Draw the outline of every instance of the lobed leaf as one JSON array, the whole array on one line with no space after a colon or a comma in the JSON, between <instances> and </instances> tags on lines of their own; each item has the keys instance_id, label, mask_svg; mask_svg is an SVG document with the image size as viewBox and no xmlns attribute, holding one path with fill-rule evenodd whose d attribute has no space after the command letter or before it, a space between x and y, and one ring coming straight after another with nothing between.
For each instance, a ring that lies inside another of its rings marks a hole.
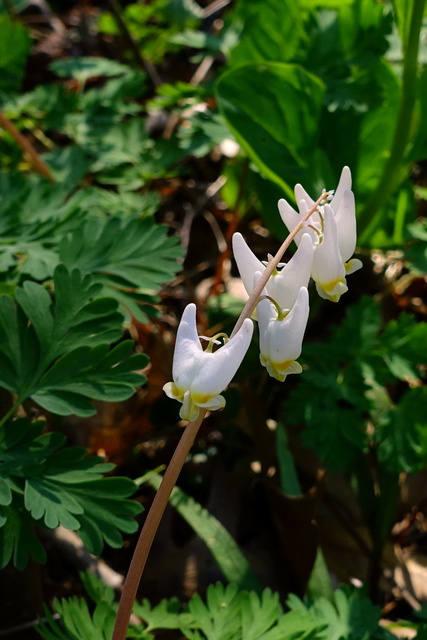
<instances>
[{"instance_id":1,"label":"lobed leaf","mask_svg":"<svg viewBox=\"0 0 427 640\"><path fill-rule=\"evenodd\" d=\"M121 532L132 533L138 527L133 517L141 512L141 505L127 498L135 491L135 483L129 479L117 477L103 477L104 473L112 470L114 465L103 463L99 456L88 457L85 449L81 447L69 447L62 449L64 437L57 433L41 433L45 423L41 421L32 423L27 419L21 419L4 425L0 442L0 477L5 506L0 509L0 540L2 547L1 562L3 567L13 556L16 567L24 568L29 554L39 561L44 561L44 551L32 532L31 524L35 523L48 528L54 528L60 525L73 530L78 530L83 541L91 552L99 554L105 542L116 547L122 544Z\"/></svg>"}]
</instances>

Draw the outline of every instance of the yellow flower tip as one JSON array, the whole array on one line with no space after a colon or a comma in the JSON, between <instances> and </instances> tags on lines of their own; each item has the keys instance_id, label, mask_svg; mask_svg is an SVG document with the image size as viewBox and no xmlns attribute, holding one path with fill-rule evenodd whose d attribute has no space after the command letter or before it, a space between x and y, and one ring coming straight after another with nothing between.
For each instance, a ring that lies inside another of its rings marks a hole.
<instances>
[{"instance_id":1,"label":"yellow flower tip","mask_svg":"<svg viewBox=\"0 0 427 640\"><path fill-rule=\"evenodd\" d=\"M182 391L176 386L174 382L168 382L163 386L163 390L167 396L173 399L175 399L181 402L183 402L184 396L184 391Z\"/></svg>"},{"instance_id":2,"label":"yellow flower tip","mask_svg":"<svg viewBox=\"0 0 427 640\"><path fill-rule=\"evenodd\" d=\"M333 302L338 302L340 298L348 289L345 278L325 283L316 282L316 288L319 295L324 299L329 300Z\"/></svg>"},{"instance_id":3,"label":"yellow flower tip","mask_svg":"<svg viewBox=\"0 0 427 640\"><path fill-rule=\"evenodd\" d=\"M209 403L213 396L209 394L203 394L192 392L191 394L191 398L195 405L202 406L208 403Z\"/></svg>"},{"instance_id":4,"label":"yellow flower tip","mask_svg":"<svg viewBox=\"0 0 427 640\"><path fill-rule=\"evenodd\" d=\"M346 270L346 275L349 275L362 268L363 264L359 259L352 259L345 263L344 262L345 272Z\"/></svg>"},{"instance_id":5,"label":"yellow flower tip","mask_svg":"<svg viewBox=\"0 0 427 640\"><path fill-rule=\"evenodd\" d=\"M298 374L302 372L302 367L297 361L293 360L288 360L281 362L276 362L264 357L260 353L260 360L262 365L265 366L270 376L276 379L281 382L284 382L286 378L289 374Z\"/></svg>"},{"instance_id":6,"label":"yellow flower tip","mask_svg":"<svg viewBox=\"0 0 427 640\"><path fill-rule=\"evenodd\" d=\"M345 282L345 278L342 278L328 282L321 283L321 285L326 294L331 295L341 294L345 293L348 289Z\"/></svg>"}]
</instances>

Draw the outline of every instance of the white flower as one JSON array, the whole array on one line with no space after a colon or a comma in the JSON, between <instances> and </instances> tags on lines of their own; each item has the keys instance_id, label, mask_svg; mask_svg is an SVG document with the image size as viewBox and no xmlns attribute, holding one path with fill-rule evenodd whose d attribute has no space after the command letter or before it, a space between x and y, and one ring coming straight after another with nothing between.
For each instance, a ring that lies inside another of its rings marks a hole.
<instances>
[{"instance_id":1,"label":"white flower","mask_svg":"<svg viewBox=\"0 0 427 640\"><path fill-rule=\"evenodd\" d=\"M168 396L177 400L182 403L180 414L181 419L192 421L196 419L199 413L199 408L204 408L212 411L225 406L225 398L219 394L228 386L242 362L250 343L253 332L253 322L247 318L240 329L233 338L213 353L202 349L197 331L196 320L196 308L195 304L189 304L184 310L177 334L173 363L173 381L164 385L163 389Z\"/></svg>"},{"instance_id":2,"label":"white flower","mask_svg":"<svg viewBox=\"0 0 427 640\"><path fill-rule=\"evenodd\" d=\"M356 244L356 223L354 195L351 189L351 173L349 167L343 167L339 183L331 202L322 206L305 222L303 230L297 234L295 241L298 245L301 241L302 234L308 232L315 243L312 276L316 283L317 291L321 297L337 302L342 294L348 290L345 277L363 266L359 259L350 259L354 252ZM314 202L299 183L295 188L295 197L298 204L299 213L294 210L285 200L281 199L278 204L280 214L289 231L293 230L305 213L313 206Z\"/></svg>"},{"instance_id":3,"label":"white flower","mask_svg":"<svg viewBox=\"0 0 427 640\"><path fill-rule=\"evenodd\" d=\"M267 299L261 300L257 307L260 339L260 360L262 365L266 367L269 375L283 382L289 374L301 373L303 367L295 360L301 355L302 343L309 313L309 300L307 288L301 286L295 303L290 311L284 309L279 317L277 308Z\"/></svg>"},{"instance_id":4,"label":"white flower","mask_svg":"<svg viewBox=\"0 0 427 640\"><path fill-rule=\"evenodd\" d=\"M313 253L313 243L309 234L304 233L298 248L294 255L280 271L275 269L266 286L266 294L273 298L282 309L291 309L294 305L301 287L307 287L312 269ZM246 292L250 295L254 287L254 277L257 272L263 272L265 268L262 262L258 260L246 243L241 233L234 233L233 238L233 252Z\"/></svg>"}]
</instances>

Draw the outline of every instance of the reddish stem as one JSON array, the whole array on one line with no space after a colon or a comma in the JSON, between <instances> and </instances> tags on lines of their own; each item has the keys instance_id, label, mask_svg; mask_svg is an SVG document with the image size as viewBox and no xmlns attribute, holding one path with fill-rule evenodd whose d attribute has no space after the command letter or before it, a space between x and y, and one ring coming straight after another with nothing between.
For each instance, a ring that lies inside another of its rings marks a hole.
<instances>
[{"instance_id":1,"label":"reddish stem","mask_svg":"<svg viewBox=\"0 0 427 640\"><path fill-rule=\"evenodd\" d=\"M112 640L125 640L133 605L141 578L154 538L173 489L200 427L206 414L206 409L200 409L198 418L194 421L188 423L184 431L165 473L161 484L156 494L140 534L123 588L113 633Z\"/></svg>"}]
</instances>

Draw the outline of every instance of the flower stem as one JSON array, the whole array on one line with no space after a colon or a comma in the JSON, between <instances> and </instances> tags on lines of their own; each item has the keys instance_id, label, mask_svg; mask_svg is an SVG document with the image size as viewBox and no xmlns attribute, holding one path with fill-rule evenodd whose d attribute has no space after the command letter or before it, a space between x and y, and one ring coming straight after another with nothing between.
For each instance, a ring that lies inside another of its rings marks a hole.
<instances>
[{"instance_id":1,"label":"flower stem","mask_svg":"<svg viewBox=\"0 0 427 640\"><path fill-rule=\"evenodd\" d=\"M315 212L320 204L328 198L330 192L324 192L300 220L298 224L288 236L283 243L275 255L268 263L262 275L247 301L241 313L231 334L230 339L238 332L246 318L250 318L256 307L259 301L259 297L272 274L279 264L284 254L295 237L303 227L303 223Z\"/></svg>"},{"instance_id":2,"label":"flower stem","mask_svg":"<svg viewBox=\"0 0 427 640\"><path fill-rule=\"evenodd\" d=\"M369 221L362 233L360 239L362 243L368 242L378 223L377 213L394 193L402 179L402 163L410 136L416 99L417 87L418 55L421 28L424 12L425 0L415 0L412 4L412 11L407 38L403 44L404 52L404 58L400 104L392 143L388 159L384 167L382 175L375 190L371 195L360 217L360 222L364 224Z\"/></svg>"},{"instance_id":3,"label":"flower stem","mask_svg":"<svg viewBox=\"0 0 427 640\"><path fill-rule=\"evenodd\" d=\"M21 133L2 111L0 111L0 126L7 130L24 152L28 153L34 166L41 175L49 180L54 184L56 181L50 169L41 157L29 140L24 136Z\"/></svg>"},{"instance_id":4,"label":"flower stem","mask_svg":"<svg viewBox=\"0 0 427 640\"><path fill-rule=\"evenodd\" d=\"M143 570L156 533L170 496L200 427L207 412L207 409L200 409L199 414L196 420L188 423L164 475L163 479L148 513L137 543L123 588L113 633L112 640L125 640L133 605ZM278 265L283 255L296 235L303 227L303 223L316 211L318 206L328 198L329 193L325 191L301 219L297 226L288 236L274 257L269 262L258 283L250 297L235 326L231 336L235 335L243 323L244 319L251 316L259 300L260 295L271 275Z\"/></svg>"},{"instance_id":5,"label":"flower stem","mask_svg":"<svg viewBox=\"0 0 427 640\"><path fill-rule=\"evenodd\" d=\"M112 640L125 640L133 605L143 570L156 533L170 496L173 489L207 411L201 408L197 419L187 424L171 460L167 468L162 481L147 516L139 537L123 588L113 633Z\"/></svg>"}]
</instances>

